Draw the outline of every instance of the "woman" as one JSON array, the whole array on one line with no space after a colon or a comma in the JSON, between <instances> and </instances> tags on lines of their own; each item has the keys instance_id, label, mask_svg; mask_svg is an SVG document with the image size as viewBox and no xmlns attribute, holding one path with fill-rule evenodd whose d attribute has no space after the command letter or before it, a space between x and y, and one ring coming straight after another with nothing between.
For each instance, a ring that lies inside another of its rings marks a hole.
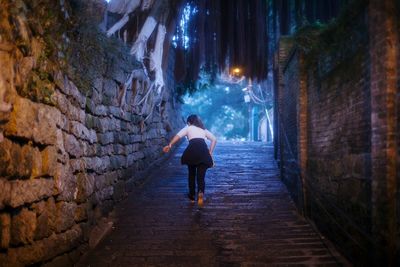
<instances>
[{"instance_id":1,"label":"woman","mask_svg":"<svg viewBox=\"0 0 400 267\"><path fill-rule=\"evenodd\" d=\"M213 166L212 154L216 144L216 139L214 135L205 128L200 118L196 115L190 115L187 119L187 126L182 129L174 136L169 145L164 147L163 150L166 153L170 151L171 147L183 137L187 136L189 140L189 144L183 153L181 159L181 163L188 165L188 171L189 169L188 177L189 191L188 196L192 203L195 199L195 191L196 187L195 180L197 174L198 199L197 199L199 207L203 205L204 192L205 188L205 182L204 180L207 168L209 168ZM206 138L210 140L211 144L209 150L205 141Z\"/></svg>"}]
</instances>

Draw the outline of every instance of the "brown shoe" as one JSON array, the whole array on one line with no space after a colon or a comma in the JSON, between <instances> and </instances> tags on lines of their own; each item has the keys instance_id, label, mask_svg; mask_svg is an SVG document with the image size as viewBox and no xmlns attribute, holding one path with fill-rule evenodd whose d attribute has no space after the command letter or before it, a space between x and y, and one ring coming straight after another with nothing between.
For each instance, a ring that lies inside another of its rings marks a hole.
<instances>
[{"instance_id":1,"label":"brown shoe","mask_svg":"<svg viewBox=\"0 0 400 267\"><path fill-rule=\"evenodd\" d=\"M198 206L203 206L204 202L204 196L202 192L199 192L198 194L198 198L197 200Z\"/></svg>"}]
</instances>

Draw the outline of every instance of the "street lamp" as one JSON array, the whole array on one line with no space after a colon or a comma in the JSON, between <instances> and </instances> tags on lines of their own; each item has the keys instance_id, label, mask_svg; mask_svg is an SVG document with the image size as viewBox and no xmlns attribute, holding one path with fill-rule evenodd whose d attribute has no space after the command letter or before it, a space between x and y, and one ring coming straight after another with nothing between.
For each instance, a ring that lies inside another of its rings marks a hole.
<instances>
[{"instance_id":1,"label":"street lamp","mask_svg":"<svg viewBox=\"0 0 400 267\"><path fill-rule=\"evenodd\" d=\"M252 108L251 101L250 92L252 88L251 80L249 80L249 85L241 90L244 92L244 102L249 105L248 106L249 126L249 132L248 137L249 141L253 141L253 123Z\"/></svg>"},{"instance_id":2,"label":"street lamp","mask_svg":"<svg viewBox=\"0 0 400 267\"><path fill-rule=\"evenodd\" d=\"M244 102L246 103L250 103L251 100L249 95L247 92L244 96Z\"/></svg>"},{"instance_id":3,"label":"street lamp","mask_svg":"<svg viewBox=\"0 0 400 267\"><path fill-rule=\"evenodd\" d=\"M241 68L237 67L234 67L232 70L232 75L237 76L241 76L241 72L242 72Z\"/></svg>"}]
</instances>

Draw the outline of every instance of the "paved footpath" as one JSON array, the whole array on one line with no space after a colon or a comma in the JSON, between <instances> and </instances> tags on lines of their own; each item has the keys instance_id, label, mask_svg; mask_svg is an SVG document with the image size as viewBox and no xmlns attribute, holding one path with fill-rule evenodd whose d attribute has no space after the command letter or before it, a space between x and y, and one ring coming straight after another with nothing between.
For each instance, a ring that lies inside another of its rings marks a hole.
<instances>
[{"instance_id":1,"label":"paved footpath","mask_svg":"<svg viewBox=\"0 0 400 267\"><path fill-rule=\"evenodd\" d=\"M179 164L180 156L186 144L182 145L162 170L158 170L144 185L116 208L116 221L113 229L98 246L83 259L78 266L205 266L343 266L340 259L332 256L336 254L326 248L320 237L302 217L298 215L285 187L279 179L278 171L273 158L273 148L263 143L227 143L223 142L216 145L215 156L216 167L207 171L206 182L206 197L205 204L201 209L186 198L187 188L187 167Z\"/></svg>"}]
</instances>

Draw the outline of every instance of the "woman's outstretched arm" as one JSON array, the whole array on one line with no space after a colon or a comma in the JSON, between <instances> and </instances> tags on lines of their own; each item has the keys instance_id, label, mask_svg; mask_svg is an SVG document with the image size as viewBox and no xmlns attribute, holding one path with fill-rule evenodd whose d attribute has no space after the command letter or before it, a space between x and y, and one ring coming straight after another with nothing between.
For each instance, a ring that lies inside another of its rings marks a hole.
<instances>
[{"instance_id":1,"label":"woman's outstretched arm","mask_svg":"<svg viewBox=\"0 0 400 267\"><path fill-rule=\"evenodd\" d=\"M164 147L163 150L164 153L168 153L174 144L179 141L181 137L177 135L175 135L167 146Z\"/></svg>"}]
</instances>

